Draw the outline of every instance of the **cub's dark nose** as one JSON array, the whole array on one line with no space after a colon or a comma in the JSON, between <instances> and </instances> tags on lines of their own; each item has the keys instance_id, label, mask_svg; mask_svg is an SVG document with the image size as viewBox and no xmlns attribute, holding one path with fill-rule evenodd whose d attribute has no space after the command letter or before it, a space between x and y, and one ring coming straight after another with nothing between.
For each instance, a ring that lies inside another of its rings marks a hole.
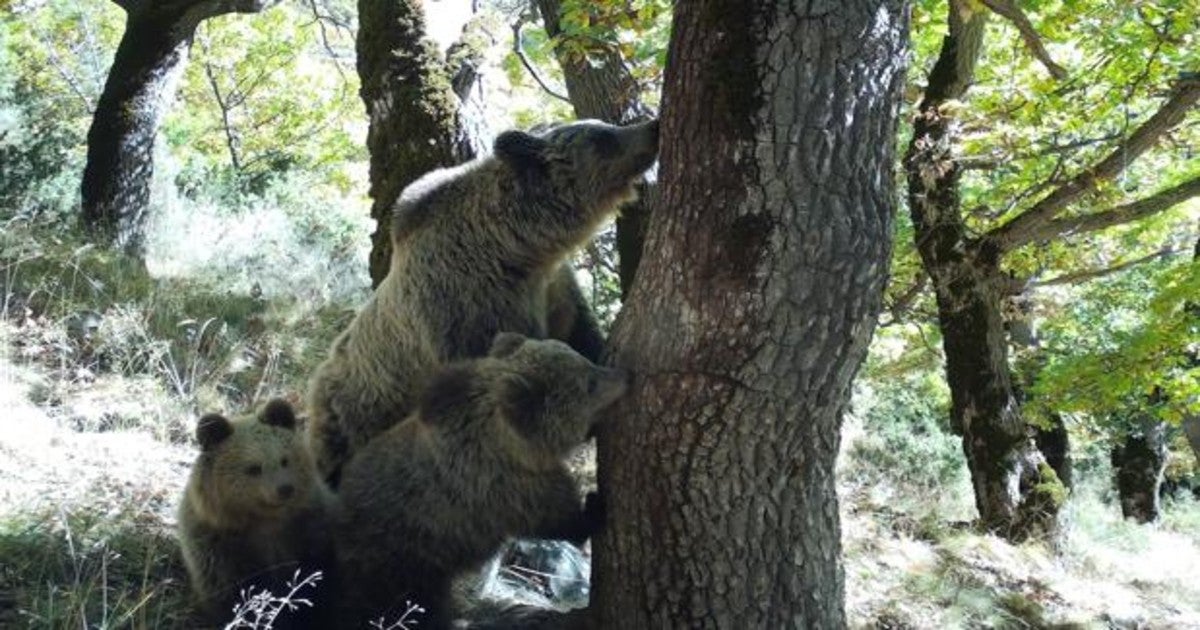
<instances>
[{"instance_id":1,"label":"cub's dark nose","mask_svg":"<svg viewBox=\"0 0 1200 630\"><path fill-rule=\"evenodd\" d=\"M294 495L295 491L295 487L291 484L283 484L277 487L278 496L282 499L289 499Z\"/></svg>"}]
</instances>

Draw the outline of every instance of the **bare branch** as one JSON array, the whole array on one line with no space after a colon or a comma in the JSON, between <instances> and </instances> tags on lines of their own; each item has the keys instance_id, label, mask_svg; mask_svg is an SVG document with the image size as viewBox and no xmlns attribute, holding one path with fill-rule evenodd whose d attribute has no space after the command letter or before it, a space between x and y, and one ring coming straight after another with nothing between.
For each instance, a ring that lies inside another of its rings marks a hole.
<instances>
[{"instance_id":1,"label":"bare branch","mask_svg":"<svg viewBox=\"0 0 1200 630\"><path fill-rule=\"evenodd\" d=\"M343 30L353 36L352 29L330 13L322 13L318 4L318 0L308 0L308 4L318 28L322 45L332 61L343 82L347 82L347 77L342 66L344 57L338 53L332 43L326 27L327 22L333 26L335 33Z\"/></svg>"},{"instance_id":2,"label":"bare branch","mask_svg":"<svg viewBox=\"0 0 1200 630\"><path fill-rule=\"evenodd\" d=\"M570 104L571 102L569 98L553 90L546 84L528 59L523 50L521 33L525 19L523 18L512 25L513 37L513 45L512 50L538 85L550 96Z\"/></svg>"},{"instance_id":3,"label":"bare branch","mask_svg":"<svg viewBox=\"0 0 1200 630\"><path fill-rule=\"evenodd\" d=\"M928 284L929 276L922 268L918 276L891 304L885 305L885 310L890 314L891 318L887 323L880 323L881 326L891 325L903 321L907 312L911 309L916 300L925 290Z\"/></svg>"},{"instance_id":4,"label":"bare branch","mask_svg":"<svg viewBox=\"0 0 1200 630\"><path fill-rule=\"evenodd\" d=\"M1027 288L1036 288L1068 284L1072 285L1081 283L1120 272L1141 264L1177 254L1182 250L1168 247L1139 258L1118 263L1108 267L1071 272L1043 281L1035 281L1028 284Z\"/></svg>"},{"instance_id":5,"label":"bare branch","mask_svg":"<svg viewBox=\"0 0 1200 630\"><path fill-rule=\"evenodd\" d=\"M56 52L56 47L48 42L50 38L40 31L36 32L46 45L47 60L74 95L80 99L88 112L95 112L94 98L84 89L80 81L68 70L60 57Z\"/></svg>"},{"instance_id":6,"label":"bare branch","mask_svg":"<svg viewBox=\"0 0 1200 630\"><path fill-rule=\"evenodd\" d=\"M240 142L232 121L232 112L233 106L229 102L226 94L222 92L215 70L208 57L207 37L202 36L197 38L200 49L206 53L203 65L205 75L221 115L221 126L226 139L226 143L234 171L239 173L243 170L238 149Z\"/></svg>"},{"instance_id":7,"label":"bare branch","mask_svg":"<svg viewBox=\"0 0 1200 630\"><path fill-rule=\"evenodd\" d=\"M1074 176L1015 218L989 232L984 238L1003 252L1011 250L1046 236L1046 226L1066 207L1088 193L1095 190L1099 182L1113 179L1131 163L1155 145L1160 137L1178 125L1200 98L1200 78L1184 77L1176 86L1168 100L1109 155L1088 169Z\"/></svg>"},{"instance_id":8,"label":"bare branch","mask_svg":"<svg viewBox=\"0 0 1200 630\"><path fill-rule=\"evenodd\" d=\"M983 4L997 14L1010 21L1017 29L1030 52L1047 70L1056 80L1064 80L1067 76L1067 71L1053 61L1029 19L1011 0L981 0Z\"/></svg>"}]
</instances>

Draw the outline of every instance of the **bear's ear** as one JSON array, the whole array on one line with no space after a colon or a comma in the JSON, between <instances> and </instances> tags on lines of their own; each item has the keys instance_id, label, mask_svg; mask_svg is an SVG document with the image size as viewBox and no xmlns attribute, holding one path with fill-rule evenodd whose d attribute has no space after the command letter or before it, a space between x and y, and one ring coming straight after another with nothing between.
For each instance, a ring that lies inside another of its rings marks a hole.
<instances>
[{"instance_id":1,"label":"bear's ear","mask_svg":"<svg viewBox=\"0 0 1200 630\"><path fill-rule=\"evenodd\" d=\"M511 130L502 133L495 139L493 147L493 154L517 170L524 170L530 168L539 168L545 164L544 153L549 145L544 139L521 131Z\"/></svg>"},{"instance_id":2,"label":"bear's ear","mask_svg":"<svg viewBox=\"0 0 1200 630\"><path fill-rule=\"evenodd\" d=\"M293 430L296 426L296 418L294 410L290 403L282 399L273 399L266 404L260 415L261 422L268 425Z\"/></svg>"},{"instance_id":3,"label":"bear's ear","mask_svg":"<svg viewBox=\"0 0 1200 630\"><path fill-rule=\"evenodd\" d=\"M526 439L534 439L543 429L539 428L546 409L547 389L543 383L531 381L527 379L515 376L507 379L503 382L499 398L500 410L506 420Z\"/></svg>"},{"instance_id":4,"label":"bear's ear","mask_svg":"<svg viewBox=\"0 0 1200 630\"><path fill-rule=\"evenodd\" d=\"M196 437L201 446L202 450L210 450L218 445L234 433L232 425L224 416L214 413L203 415L198 422L196 430Z\"/></svg>"},{"instance_id":5,"label":"bear's ear","mask_svg":"<svg viewBox=\"0 0 1200 630\"><path fill-rule=\"evenodd\" d=\"M508 332L499 332L493 340L488 356L495 358L504 358L511 355L526 341L526 337L518 333Z\"/></svg>"}]
</instances>

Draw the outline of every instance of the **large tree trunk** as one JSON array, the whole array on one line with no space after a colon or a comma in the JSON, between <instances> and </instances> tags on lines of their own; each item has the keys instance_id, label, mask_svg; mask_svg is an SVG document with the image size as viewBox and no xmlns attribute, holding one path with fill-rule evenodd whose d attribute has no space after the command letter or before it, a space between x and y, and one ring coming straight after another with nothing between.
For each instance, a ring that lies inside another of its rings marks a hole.
<instances>
[{"instance_id":1,"label":"large tree trunk","mask_svg":"<svg viewBox=\"0 0 1200 630\"><path fill-rule=\"evenodd\" d=\"M982 524L989 530L1014 539L1053 532L1065 489L1034 443L1014 392L1001 306L1007 282L999 266L999 252L970 236L963 222L959 192L960 172L952 154L954 127L950 108L942 108L949 101L961 99L973 79L974 67L982 48L987 16L982 6L953 0L950 7L950 31L928 79L927 88L914 122L914 133L905 157L910 211L915 225L915 241L924 266L934 282L952 400L952 421L957 432L961 432Z\"/></svg>"},{"instance_id":2,"label":"large tree trunk","mask_svg":"<svg viewBox=\"0 0 1200 630\"><path fill-rule=\"evenodd\" d=\"M634 373L631 390L599 437L599 478L610 518L596 541L593 569L593 623L600 628L835 628L844 626L843 579L834 466L850 383L865 354L876 320L888 266L894 207L892 174L898 100L905 61L909 6L901 0L827 3L710 0L677 3L667 67L661 139L661 202L653 211L638 280L614 328L614 361Z\"/></svg>"},{"instance_id":3,"label":"large tree trunk","mask_svg":"<svg viewBox=\"0 0 1200 630\"><path fill-rule=\"evenodd\" d=\"M606 50L594 60L563 55L556 55L563 72L569 98L578 118L592 118L623 125L641 121L651 117L654 113L640 100L638 87L630 71L617 50ZM616 222L616 240L619 265L618 270L622 296L627 297L640 262L650 207L650 186L642 185L639 191L639 199L624 206ZM560 35L561 0L537 0L546 31L552 38Z\"/></svg>"},{"instance_id":4,"label":"large tree trunk","mask_svg":"<svg viewBox=\"0 0 1200 630\"><path fill-rule=\"evenodd\" d=\"M168 105L173 98L179 76L185 66L196 27L203 19L232 12L257 13L273 3L269 0L124 0L116 2L127 11L126 28L118 48L89 130L87 158L82 183L82 224L97 242L122 248L127 253L140 259L143 252L144 225L152 178L154 141Z\"/></svg>"},{"instance_id":5,"label":"large tree trunk","mask_svg":"<svg viewBox=\"0 0 1200 630\"><path fill-rule=\"evenodd\" d=\"M1160 512L1160 490L1166 465L1166 425L1155 419L1147 418L1139 422L1135 430L1131 431L1112 449L1111 460L1123 516L1141 523L1149 523L1157 520Z\"/></svg>"},{"instance_id":6,"label":"large tree trunk","mask_svg":"<svg viewBox=\"0 0 1200 630\"><path fill-rule=\"evenodd\" d=\"M369 116L367 144L370 155L370 195L373 201L371 215L376 222L369 262L369 268L373 286L378 286L389 270L392 247L391 228L392 208L404 188L429 171L463 162L473 158L477 149L467 135L450 69L433 42L426 38L425 18L421 0L358 0L359 28L357 35L357 69L361 82L360 94ZM471 89L460 81L458 92L466 95ZM457 78L475 80L460 73Z\"/></svg>"}]
</instances>

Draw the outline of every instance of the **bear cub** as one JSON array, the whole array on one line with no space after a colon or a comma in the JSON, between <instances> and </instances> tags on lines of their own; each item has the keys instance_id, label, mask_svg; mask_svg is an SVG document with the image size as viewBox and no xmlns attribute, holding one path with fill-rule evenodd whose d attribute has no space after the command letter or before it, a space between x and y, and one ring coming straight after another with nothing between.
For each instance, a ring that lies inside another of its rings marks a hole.
<instances>
[{"instance_id":1,"label":"bear cub","mask_svg":"<svg viewBox=\"0 0 1200 630\"><path fill-rule=\"evenodd\" d=\"M447 365L433 376L414 413L373 440L346 464L339 493L342 509L334 529L341 577L354 588L346 593L349 616L359 619L397 618L408 601L425 609L419 627L447 627L452 617L451 584L456 577L485 563L509 537L554 538L582 544L604 519L597 495L590 495L581 507L579 488L563 459L586 438L601 411L625 393L627 377L623 371L597 366L558 340L531 340L514 333L500 333L486 357Z\"/></svg>"},{"instance_id":2,"label":"bear cub","mask_svg":"<svg viewBox=\"0 0 1200 630\"><path fill-rule=\"evenodd\" d=\"M567 262L634 193L634 185L658 157L658 121L619 127L595 121L575 121L537 134L509 130L496 138L493 153L461 166L431 172L405 188L395 207L392 229L393 251L389 273L353 322L334 343L328 359L315 371L306 404L313 417L309 429L323 477L336 487L341 466L368 441L411 413L433 370L452 361L483 356L497 333L505 330L538 339L561 339L589 359L599 359L604 339Z\"/></svg>"},{"instance_id":3,"label":"bear cub","mask_svg":"<svg viewBox=\"0 0 1200 630\"><path fill-rule=\"evenodd\" d=\"M299 569L301 579L319 570L327 574L333 563L328 517L331 495L322 482L298 429L294 409L284 400L272 400L256 415L233 422L218 414L207 414L199 420L195 434L202 449L193 467L178 512L179 537L184 560L196 598L206 616L215 621L228 621L243 589L268 590L277 596L288 593L288 583ZM303 627L303 616L283 612L275 627ZM312 590L300 594L312 600Z\"/></svg>"}]
</instances>

